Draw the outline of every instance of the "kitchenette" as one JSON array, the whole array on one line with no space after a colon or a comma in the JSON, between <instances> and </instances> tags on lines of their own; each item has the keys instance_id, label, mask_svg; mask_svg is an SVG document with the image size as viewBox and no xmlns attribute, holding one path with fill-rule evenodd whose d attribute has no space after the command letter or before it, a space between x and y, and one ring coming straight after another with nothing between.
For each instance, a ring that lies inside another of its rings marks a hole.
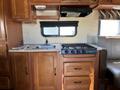
<instances>
[{"instance_id":1,"label":"kitchenette","mask_svg":"<svg viewBox=\"0 0 120 90\"><path fill-rule=\"evenodd\" d=\"M120 53L119 44L119 34L120 28L119 24L120 12L119 6L120 2L119 0L75 0L74 1L70 0L8 0L0 0L0 90L113 90L111 89L120 90L109 83L111 80L111 76L108 78L111 73L108 71L113 70L114 75L114 68L111 69L111 67L114 67L109 60L119 59L119 51ZM119 75L115 72L117 84L115 82L114 84L119 86L119 80L117 79ZM115 61L114 63L116 63L119 68L118 62ZM107 77L106 72L110 73Z\"/></svg>"}]
</instances>

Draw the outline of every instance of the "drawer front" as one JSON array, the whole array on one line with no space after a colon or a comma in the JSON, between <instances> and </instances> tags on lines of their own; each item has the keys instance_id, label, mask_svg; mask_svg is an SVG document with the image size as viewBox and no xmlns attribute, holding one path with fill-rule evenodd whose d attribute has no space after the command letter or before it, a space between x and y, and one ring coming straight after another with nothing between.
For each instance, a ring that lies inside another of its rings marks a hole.
<instances>
[{"instance_id":1,"label":"drawer front","mask_svg":"<svg viewBox=\"0 0 120 90\"><path fill-rule=\"evenodd\" d=\"M64 80L64 90L89 90L90 86L90 78L88 77L65 77Z\"/></svg>"},{"instance_id":2,"label":"drawer front","mask_svg":"<svg viewBox=\"0 0 120 90\"><path fill-rule=\"evenodd\" d=\"M8 77L0 77L0 89L9 89L10 88L10 84L9 79Z\"/></svg>"},{"instance_id":3,"label":"drawer front","mask_svg":"<svg viewBox=\"0 0 120 90\"><path fill-rule=\"evenodd\" d=\"M93 67L93 62L78 62L80 63L76 62L78 63L64 63L64 76L74 76L87 75L92 75L94 71L94 67L93 69L94 65Z\"/></svg>"}]
</instances>

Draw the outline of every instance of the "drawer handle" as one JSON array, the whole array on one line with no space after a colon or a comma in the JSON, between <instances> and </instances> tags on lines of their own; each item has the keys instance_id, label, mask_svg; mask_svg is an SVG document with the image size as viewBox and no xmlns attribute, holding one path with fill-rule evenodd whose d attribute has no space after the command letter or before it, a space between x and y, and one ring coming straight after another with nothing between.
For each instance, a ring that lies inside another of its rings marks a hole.
<instances>
[{"instance_id":1,"label":"drawer handle","mask_svg":"<svg viewBox=\"0 0 120 90\"><path fill-rule=\"evenodd\" d=\"M81 81L74 81L75 84L81 84L83 82Z\"/></svg>"},{"instance_id":2,"label":"drawer handle","mask_svg":"<svg viewBox=\"0 0 120 90\"><path fill-rule=\"evenodd\" d=\"M74 70L81 70L83 68L74 68Z\"/></svg>"}]
</instances>

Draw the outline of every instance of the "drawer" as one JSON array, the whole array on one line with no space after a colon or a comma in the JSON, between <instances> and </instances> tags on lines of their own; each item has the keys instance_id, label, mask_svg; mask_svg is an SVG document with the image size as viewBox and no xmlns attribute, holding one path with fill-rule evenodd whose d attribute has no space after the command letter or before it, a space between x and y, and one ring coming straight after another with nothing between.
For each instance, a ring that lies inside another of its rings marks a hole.
<instances>
[{"instance_id":1,"label":"drawer","mask_svg":"<svg viewBox=\"0 0 120 90\"><path fill-rule=\"evenodd\" d=\"M90 78L88 77L64 77L64 90L89 90L90 86Z\"/></svg>"},{"instance_id":2,"label":"drawer","mask_svg":"<svg viewBox=\"0 0 120 90\"><path fill-rule=\"evenodd\" d=\"M9 89L10 88L10 84L9 79L8 77L0 77L0 89Z\"/></svg>"},{"instance_id":3,"label":"drawer","mask_svg":"<svg viewBox=\"0 0 120 90\"><path fill-rule=\"evenodd\" d=\"M64 76L75 76L86 75L90 75L94 74L94 66L93 62L78 62L76 63L64 63Z\"/></svg>"}]
</instances>

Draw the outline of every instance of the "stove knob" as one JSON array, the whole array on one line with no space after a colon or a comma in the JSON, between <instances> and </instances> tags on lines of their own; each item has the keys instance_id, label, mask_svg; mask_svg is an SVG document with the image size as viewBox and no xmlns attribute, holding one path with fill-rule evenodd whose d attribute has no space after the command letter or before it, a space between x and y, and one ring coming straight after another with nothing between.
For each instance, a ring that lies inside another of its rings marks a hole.
<instances>
[{"instance_id":1,"label":"stove knob","mask_svg":"<svg viewBox=\"0 0 120 90\"><path fill-rule=\"evenodd\" d=\"M71 54L75 54L74 50L71 50Z\"/></svg>"},{"instance_id":2,"label":"stove knob","mask_svg":"<svg viewBox=\"0 0 120 90\"><path fill-rule=\"evenodd\" d=\"M69 54L69 50L65 50L64 52L65 54Z\"/></svg>"},{"instance_id":3,"label":"stove knob","mask_svg":"<svg viewBox=\"0 0 120 90\"><path fill-rule=\"evenodd\" d=\"M81 50L77 50L77 54L83 54L83 51Z\"/></svg>"}]
</instances>

